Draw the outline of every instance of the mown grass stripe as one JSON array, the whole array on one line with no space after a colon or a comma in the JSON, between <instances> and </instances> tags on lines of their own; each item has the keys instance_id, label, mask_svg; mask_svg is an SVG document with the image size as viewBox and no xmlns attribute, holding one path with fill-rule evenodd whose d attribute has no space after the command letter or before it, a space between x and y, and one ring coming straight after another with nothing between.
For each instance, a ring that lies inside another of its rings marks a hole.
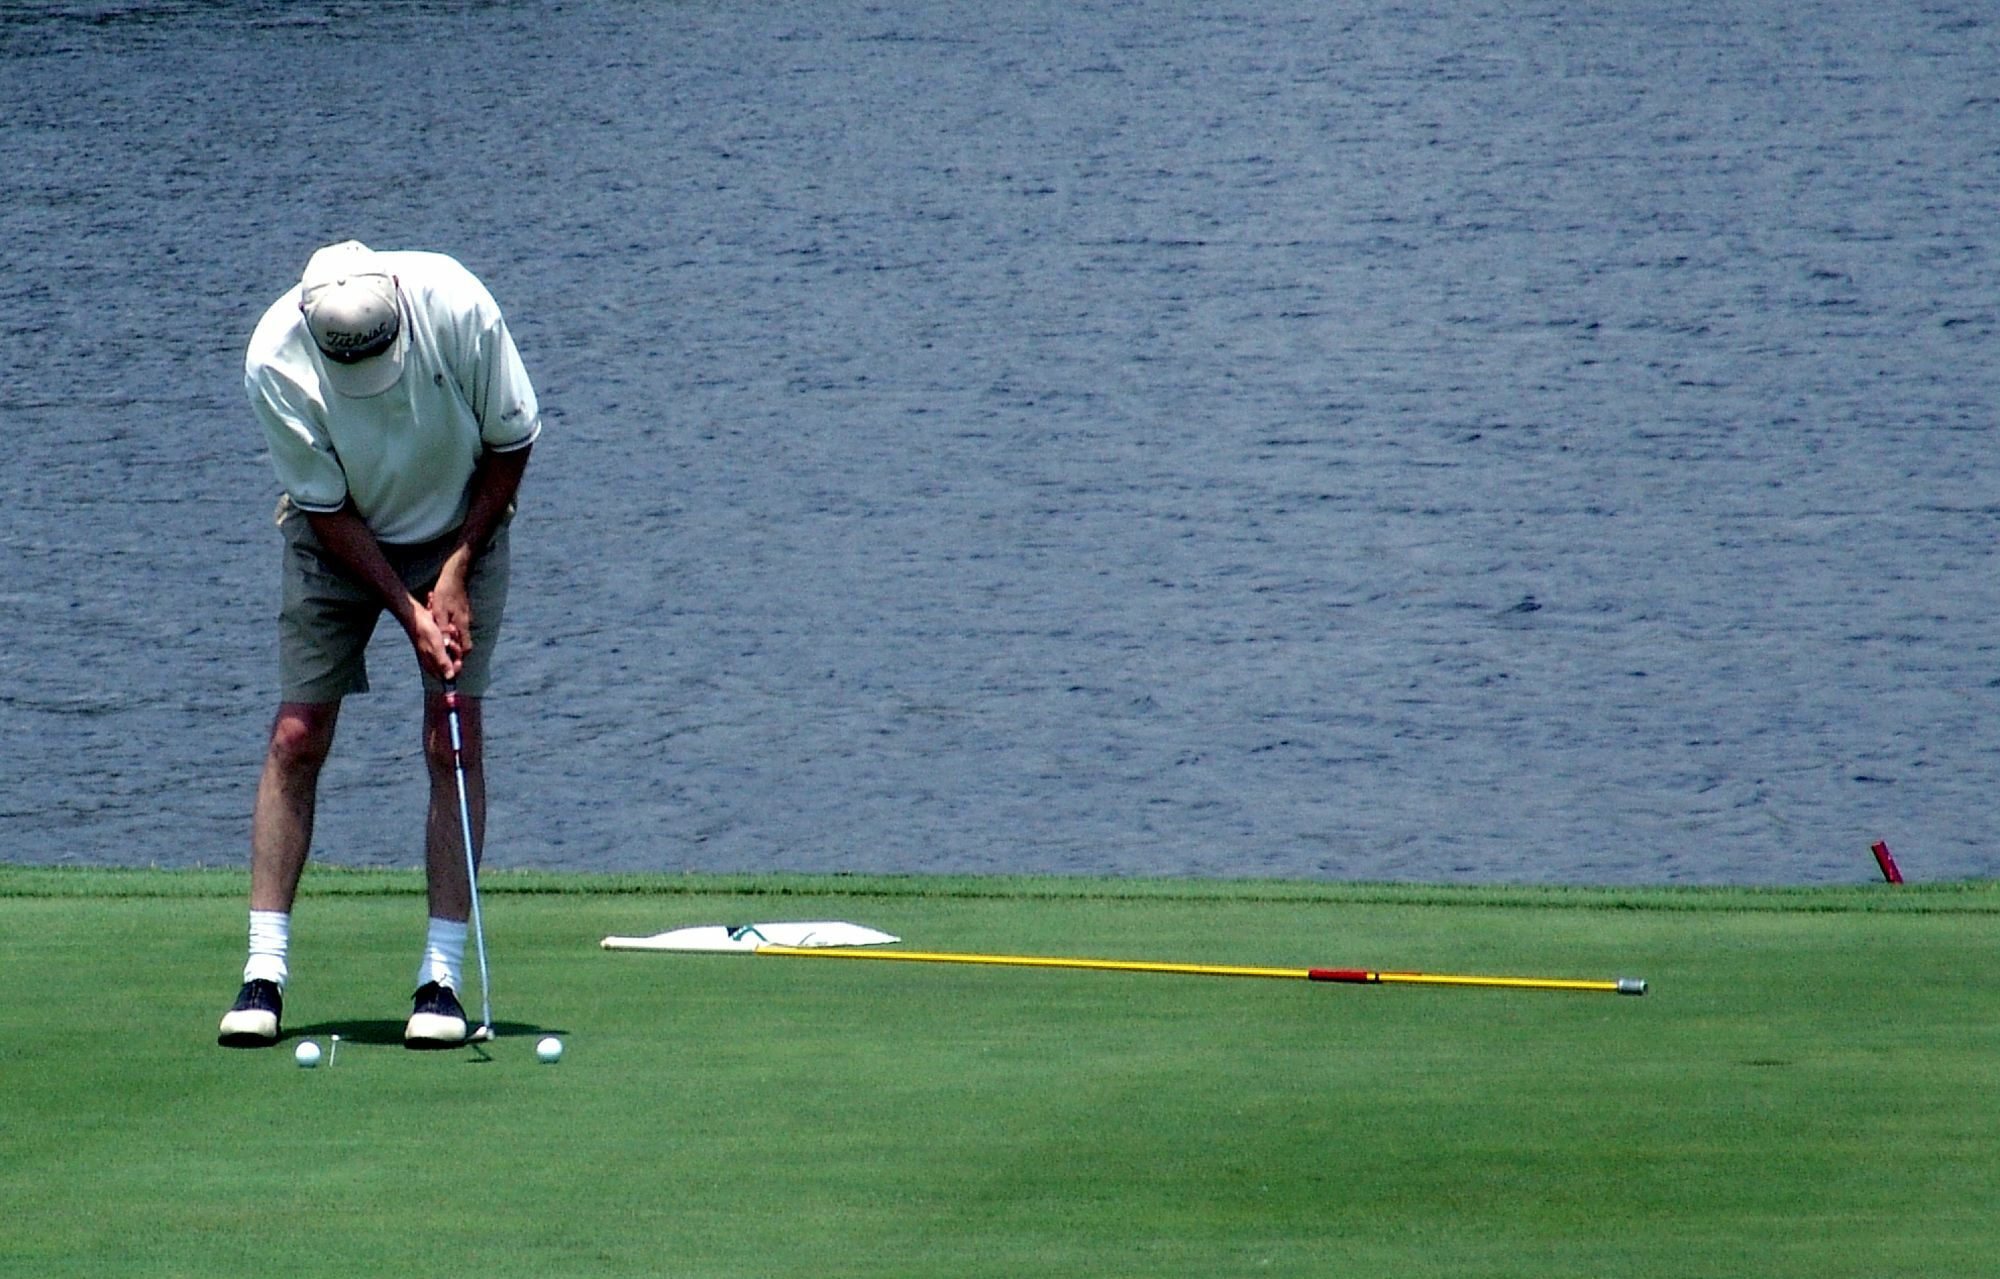
<instances>
[{"instance_id":1,"label":"mown grass stripe","mask_svg":"<svg viewBox=\"0 0 2000 1279\"><path fill-rule=\"evenodd\" d=\"M481 876L482 891L490 894L827 899L943 899L1045 901L1158 901L1712 912L2000 914L2000 879L1925 884L1788 887L1590 887L1094 877L743 873L602 873L494 869ZM0 865L0 898L104 896L130 898L206 898L243 896L247 891L247 872L234 869L178 869ZM423 877L415 870L352 868L318 864L309 869L302 891L309 896L397 896L423 893Z\"/></svg>"}]
</instances>

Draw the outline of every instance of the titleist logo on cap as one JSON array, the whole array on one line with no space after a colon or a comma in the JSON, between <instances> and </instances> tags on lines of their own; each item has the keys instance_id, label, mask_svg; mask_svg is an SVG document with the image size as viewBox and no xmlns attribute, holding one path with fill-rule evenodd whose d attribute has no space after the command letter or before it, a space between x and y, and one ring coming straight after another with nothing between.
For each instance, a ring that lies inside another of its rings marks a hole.
<instances>
[{"instance_id":1,"label":"titleist logo on cap","mask_svg":"<svg viewBox=\"0 0 2000 1279\"><path fill-rule=\"evenodd\" d=\"M299 306L313 342L326 361L323 371L334 391L352 398L380 394L402 377L404 324L397 281L383 258L355 240L317 250L301 279Z\"/></svg>"},{"instance_id":2,"label":"titleist logo on cap","mask_svg":"<svg viewBox=\"0 0 2000 1279\"><path fill-rule=\"evenodd\" d=\"M392 343L398 331L398 316L392 306L378 304L355 308L347 314L328 314L337 310L335 306L309 308L309 312L318 322L313 324L314 337L323 352L331 358L351 362L379 353ZM335 287L347 283L340 280Z\"/></svg>"}]
</instances>

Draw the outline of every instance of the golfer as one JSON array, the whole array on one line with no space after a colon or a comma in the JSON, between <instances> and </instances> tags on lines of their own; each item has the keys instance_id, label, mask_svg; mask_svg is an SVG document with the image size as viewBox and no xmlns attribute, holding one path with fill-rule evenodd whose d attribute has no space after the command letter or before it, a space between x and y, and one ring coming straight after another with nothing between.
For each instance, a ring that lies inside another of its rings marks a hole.
<instances>
[{"instance_id":1,"label":"golfer","mask_svg":"<svg viewBox=\"0 0 2000 1279\"><path fill-rule=\"evenodd\" d=\"M413 1048L463 1044L468 1030L459 998L471 891L460 832L454 760L443 696L447 680L459 693L463 762L475 841L485 821L480 708L508 589L507 524L540 422L538 402L501 312L484 286L455 259L429 252L377 252L351 240L315 251L299 282L266 310L247 348L245 386L283 490L277 513L283 548L279 649L281 696L256 795L252 829L249 952L237 1001L221 1021L219 1041L226 1046L269 1046L279 1039L294 898L308 856L320 771L330 751L342 698L369 688L363 650L385 609L408 636L425 687L423 735L430 787L426 847L430 922L404 1042Z\"/></svg>"}]
</instances>

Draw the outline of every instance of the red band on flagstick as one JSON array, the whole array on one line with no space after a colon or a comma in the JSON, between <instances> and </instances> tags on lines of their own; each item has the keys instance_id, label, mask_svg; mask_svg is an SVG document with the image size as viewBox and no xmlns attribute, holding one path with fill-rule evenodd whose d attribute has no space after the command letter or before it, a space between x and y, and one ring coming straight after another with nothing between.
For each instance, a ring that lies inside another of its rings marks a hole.
<instances>
[{"instance_id":1,"label":"red band on flagstick","mask_svg":"<svg viewBox=\"0 0 2000 1279\"><path fill-rule=\"evenodd\" d=\"M1307 975L1309 981L1334 982L1343 982L1363 984L1373 983L1376 979L1376 974L1365 970L1327 969L1309 969Z\"/></svg>"},{"instance_id":2,"label":"red band on flagstick","mask_svg":"<svg viewBox=\"0 0 2000 1279\"><path fill-rule=\"evenodd\" d=\"M1872 845L1872 850L1886 881L1893 884L1903 883L1903 877L1885 841L1878 841Z\"/></svg>"}]
</instances>

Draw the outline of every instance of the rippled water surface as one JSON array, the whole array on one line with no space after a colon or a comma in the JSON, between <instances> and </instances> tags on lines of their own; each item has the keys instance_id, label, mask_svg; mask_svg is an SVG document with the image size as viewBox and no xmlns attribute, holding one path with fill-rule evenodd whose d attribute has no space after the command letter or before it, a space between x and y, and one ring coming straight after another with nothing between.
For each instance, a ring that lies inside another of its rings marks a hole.
<instances>
[{"instance_id":1,"label":"rippled water surface","mask_svg":"<svg viewBox=\"0 0 2000 1279\"><path fill-rule=\"evenodd\" d=\"M511 3L14 3L0 20L0 861L239 865L274 684L275 484L238 386L243 341L316 244L347 237L459 255L506 307L549 414L515 534L516 591L490 711L496 867L1005 871L1497 881L1796 883L1872 878L1869 842L1887 838L1912 879L1996 874L1995 328L2000 302L2000 27L1984 4L1406 3ZM415 865L422 801L412 660L387 632L372 650L378 692L349 705L320 808L320 855L343 864Z\"/></svg>"}]
</instances>

